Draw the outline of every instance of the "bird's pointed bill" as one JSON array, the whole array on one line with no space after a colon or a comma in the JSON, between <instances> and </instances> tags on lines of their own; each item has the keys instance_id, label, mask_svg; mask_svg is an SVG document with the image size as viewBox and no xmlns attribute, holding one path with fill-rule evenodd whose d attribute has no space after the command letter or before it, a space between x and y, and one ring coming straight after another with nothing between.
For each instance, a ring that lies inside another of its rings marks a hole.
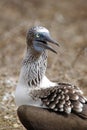
<instances>
[{"instance_id":1,"label":"bird's pointed bill","mask_svg":"<svg viewBox=\"0 0 87 130\"><path fill-rule=\"evenodd\" d=\"M58 42L54 40L49 36L46 36L46 42L52 43L58 46L59 46ZM57 53L52 47L47 44L46 43L44 47L49 50L57 54Z\"/></svg>"},{"instance_id":2,"label":"bird's pointed bill","mask_svg":"<svg viewBox=\"0 0 87 130\"><path fill-rule=\"evenodd\" d=\"M58 42L52 39L50 35L48 36L46 36L46 41L54 44L58 46L59 46Z\"/></svg>"},{"instance_id":3,"label":"bird's pointed bill","mask_svg":"<svg viewBox=\"0 0 87 130\"><path fill-rule=\"evenodd\" d=\"M57 54L57 53L52 47L47 44L42 45L44 44L40 45L45 47L44 48L49 50Z\"/></svg>"}]
</instances>

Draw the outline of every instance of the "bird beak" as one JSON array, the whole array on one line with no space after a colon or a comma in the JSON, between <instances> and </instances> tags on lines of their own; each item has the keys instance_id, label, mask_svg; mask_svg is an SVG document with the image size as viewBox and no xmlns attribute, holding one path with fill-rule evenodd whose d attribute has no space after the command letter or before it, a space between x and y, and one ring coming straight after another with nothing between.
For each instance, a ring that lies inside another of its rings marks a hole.
<instances>
[{"instance_id":1,"label":"bird beak","mask_svg":"<svg viewBox=\"0 0 87 130\"><path fill-rule=\"evenodd\" d=\"M58 42L52 39L50 35L47 36L47 34L44 38L46 42L52 43L53 44L59 46ZM47 44L44 44L44 48L49 50L57 54L57 53L52 47Z\"/></svg>"},{"instance_id":2,"label":"bird beak","mask_svg":"<svg viewBox=\"0 0 87 130\"><path fill-rule=\"evenodd\" d=\"M47 49L57 54L57 51L56 53L55 49L52 48L48 43L48 42L53 44L59 46L58 42L57 42L51 38L50 34L46 35L48 34L44 34L43 33L42 38L36 38L33 42L34 46L36 49L37 50L42 51L43 49Z\"/></svg>"}]
</instances>

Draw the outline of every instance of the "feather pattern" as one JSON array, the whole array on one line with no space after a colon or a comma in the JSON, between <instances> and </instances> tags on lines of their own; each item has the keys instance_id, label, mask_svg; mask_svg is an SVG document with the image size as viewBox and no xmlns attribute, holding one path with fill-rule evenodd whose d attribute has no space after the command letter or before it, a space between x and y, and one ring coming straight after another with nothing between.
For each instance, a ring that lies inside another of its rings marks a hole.
<instances>
[{"instance_id":1,"label":"feather pattern","mask_svg":"<svg viewBox=\"0 0 87 130\"><path fill-rule=\"evenodd\" d=\"M31 49L29 49L28 48L27 53L22 63L22 70L24 70L23 74L26 81L27 81L29 87L30 86L35 86L39 85L41 80L42 80L42 78L45 73L47 65L47 54L44 50L43 53L40 55L35 55L35 57L32 53L34 52L31 53ZM28 71L25 71L25 67L26 69Z\"/></svg>"},{"instance_id":2,"label":"feather pattern","mask_svg":"<svg viewBox=\"0 0 87 130\"><path fill-rule=\"evenodd\" d=\"M40 98L44 105L48 108L56 112L59 112L69 114L72 112L77 114L81 116L81 115L83 112L85 105L87 105L87 100L83 95L81 90L77 87L73 85L65 83L58 83L57 86L52 87L44 89L39 89L35 90L32 92L31 92L33 96L33 97ZM87 111L84 115L86 114L86 118L87 118Z\"/></svg>"}]
</instances>

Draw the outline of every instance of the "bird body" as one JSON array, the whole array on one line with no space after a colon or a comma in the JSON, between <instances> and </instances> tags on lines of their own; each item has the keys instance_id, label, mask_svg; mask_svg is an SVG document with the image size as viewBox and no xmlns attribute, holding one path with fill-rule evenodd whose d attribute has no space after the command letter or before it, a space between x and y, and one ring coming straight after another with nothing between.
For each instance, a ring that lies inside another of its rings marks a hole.
<instances>
[{"instance_id":1,"label":"bird body","mask_svg":"<svg viewBox=\"0 0 87 130\"><path fill-rule=\"evenodd\" d=\"M72 113L76 114L81 117L87 119L87 113L85 109L87 105L87 99L83 96L82 92L79 88L75 86L70 84L64 83L51 82L45 75L46 70L47 66L47 50L49 50L55 53L57 52L52 48L52 47L48 45L48 42L50 42L54 44L54 45L58 45L58 43L51 38L49 31L45 28L40 26L37 26L30 29L27 34L27 48L25 56L23 60L18 85L16 89L15 98L16 103L18 106L25 105L29 105L36 106L44 108L48 108L55 112L58 112L68 114Z\"/></svg>"}]
</instances>

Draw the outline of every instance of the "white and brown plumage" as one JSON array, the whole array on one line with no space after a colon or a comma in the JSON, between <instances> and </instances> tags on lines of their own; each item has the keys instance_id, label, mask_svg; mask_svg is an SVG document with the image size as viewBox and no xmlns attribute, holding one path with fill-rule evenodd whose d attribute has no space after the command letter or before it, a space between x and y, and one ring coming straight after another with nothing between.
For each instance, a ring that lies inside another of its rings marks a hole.
<instances>
[{"instance_id":1,"label":"white and brown plumage","mask_svg":"<svg viewBox=\"0 0 87 130\"><path fill-rule=\"evenodd\" d=\"M48 45L48 42L53 43L53 44L58 46L58 43L51 38L49 31L45 28L40 26L37 26L30 29L27 34L27 50L25 56L23 60L20 76L17 88L16 89L15 97L16 103L18 106L25 105L37 106L39 107L46 108L58 113L62 113L68 114L73 113L85 119L87 119L87 111L84 109L87 109L87 99L83 96L82 92L79 88L75 86L70 84L64 83L51 82L45 75L45 73L47 65L47 50L53 51L55 54L56 52L53 48Z\"/></svg>"}]
</instances>

